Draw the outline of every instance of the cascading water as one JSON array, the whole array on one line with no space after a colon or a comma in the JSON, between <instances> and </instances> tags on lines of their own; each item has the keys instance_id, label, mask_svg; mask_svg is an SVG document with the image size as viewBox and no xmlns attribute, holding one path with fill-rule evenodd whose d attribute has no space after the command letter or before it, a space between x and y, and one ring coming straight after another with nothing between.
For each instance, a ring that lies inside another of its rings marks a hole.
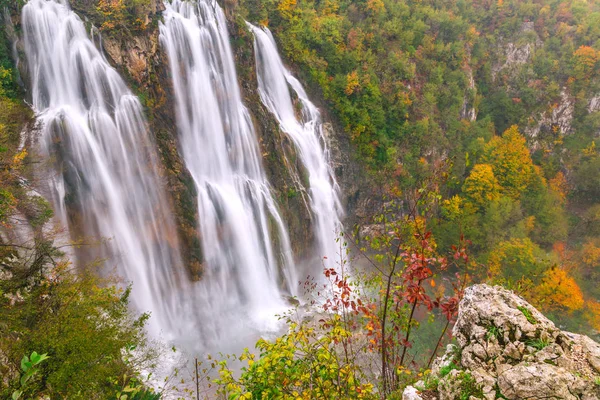
<instances>
[{"instance_id":1,"label":"cascading water","mask_svg":"<svg viewBox=\"0 0 600 400\"><path fill-rule=\"evenodd\" d=\"M161 43L168 55L176 100L176 112L180 146L185 163L193 178L198 192L199 227L204 255L204 275L197 289L207 316L204 320L212 326L203 328L205 338L220 337L220 342L238 338L244 328L239 318L247 315L254 324L263 325L285 306L281 292L295 295L297 284L289 240L286 229L278 211L262 168L257 139L249 113L242 101L223 11L216 3L208 0L188 1L174 0L165 3L164 22L160 26Z\"/></svg>"},{"instance_id":2,"label":"cascading water","mask_svg":"<svg viewBox=\"0 0 600 400\"><path fill-rule=\"evenodd\" d=\"M342 229L340 220L343 214L343 209L339 200L339 189L330 163L327 143L324 133L320 113L308 97L300 82L286 69L278 53L276 45L271 33L266 27L262 29L247 23L255 38L255 54L260 96L263 103L274 115L278 121L282 130L291 138L307 171L309 180L310 205L315 219L315 228L319 255L327 258L326 266L335 267L333 260L340 260L344 251L336 240ZM289 88L292 88L302 105L301 118L297 117Z\"/></svg>"},{"instance_id":3,"label":"cascading water","mask_svg":"<svg viewBox=\"0 0 600 400\"><path fill-rule=\"evenodd\" d=\"M41 144L42 152L57 167L50 177L56 212L75 240L78 235L108 238L97 255L108 259L109 266L117 266L120 274L134 283L132 298L138 310L152 312L150 328L156 331L176 326L183 320L180 313L182 272L176 232L157 166L157 160L139 102L115 71L107 63L88 37L84 25L65 0L29 0L22 10L23 34L32 84L32 101L42 127Z\"/></svg>"}]
</instances>

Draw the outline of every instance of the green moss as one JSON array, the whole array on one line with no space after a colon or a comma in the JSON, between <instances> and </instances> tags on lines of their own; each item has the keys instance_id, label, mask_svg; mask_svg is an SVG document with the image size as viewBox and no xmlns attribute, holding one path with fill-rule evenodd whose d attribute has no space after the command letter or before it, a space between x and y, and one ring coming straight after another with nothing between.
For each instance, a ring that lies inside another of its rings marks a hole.
<instances>
[{"instance_id":1,"label":"green moss","mask_svg":"<svg viewBox=\"0 0 600 400\"><path fill-rule=\"evenodd\" d=\"M442 378L443 378L448 375L451 371L458 369L458 368L455 363L451 363L447 365L446 365L440 369L439 373L439 377Z\"/></svg>"}]
</instances>

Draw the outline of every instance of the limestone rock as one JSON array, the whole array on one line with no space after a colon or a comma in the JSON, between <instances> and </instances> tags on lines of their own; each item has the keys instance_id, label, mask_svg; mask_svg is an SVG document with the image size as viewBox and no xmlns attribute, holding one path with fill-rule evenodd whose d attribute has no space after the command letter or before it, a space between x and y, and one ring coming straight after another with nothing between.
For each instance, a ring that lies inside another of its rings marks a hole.
<instances>
[{"instance_id":1,"label":"limestone rock","mask_svg":"<svg viewBox=\"0 0 600 400\"><path fill-rule=\"evenodd\" d=\"M402 400L423 400L423 399L420 395L418 390L415 387L411 386L407 386L404 390L402 396Z\"/></svg>"},{"instance_id":2,"label":"limestone rock","mask_svg":"<svg viewBox=\"0 0 600 400\"><path fill-rule=\"evenodd\" d=\"M596 112L600 111L600 95L597 95L590 99L590 100L588 104L588 111L589 113Z\"/></svg>"},{"instance_id":3,"label":"limestone rock","mask_svg":"<svg viewBox=\"0 0 600 400\"><path fill-rule=\"evenodd\" d=\"M538 118L537 123L530 127L526 128L526 134L533 138L539 137L540 132L555 131L563 135L568 135L573 132L572 125L575 109L575 102L567 90L567 88L562 88L560 95L560 101L553 106L551 114L548 112L540 114Z\"/></svg>"},{"instance_id":4,"label":"limestone rock","mask_svg":"<svg viewBox=\"0 0 600 400\"><path fill-rule=\"evenodd\" d=\"M573 393L582 393L585 386L584 382L565 369L548 364L543 363L528 365L520 364L511 368L506 369L498 377L498 386L502 395L509 399L546 399L551 398L575 400L580 398Z\"/></svg>"},{"instance_id":5,"label":"limestone rock","mask_svg":"<svg viewBox=\"0 0 600 400\"><path fill-rule=\"evenodd\" d=\"M453 400L461 398L478 399L489 399L504 398L508 400L527 399L586 399L600 399L600 345L586 336L561 331L548 319L523 299L504 288L485 285L474 285L466 290L459 307L459 314L453 331L459 347L448 346L445 354L434 361L431 378L438 381L437 394L439 400Z\"/></svg>"}]
</instances>

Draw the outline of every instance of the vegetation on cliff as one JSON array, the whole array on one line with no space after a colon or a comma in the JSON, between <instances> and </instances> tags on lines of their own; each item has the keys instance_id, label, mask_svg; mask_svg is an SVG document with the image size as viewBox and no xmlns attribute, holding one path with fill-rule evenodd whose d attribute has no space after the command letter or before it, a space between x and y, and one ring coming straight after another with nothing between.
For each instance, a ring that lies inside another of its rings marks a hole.
<instances>
[{"instance_id":1,"label":"vegetation on cliff","mask_svg":"<svg viewBox=\"0 0 600 400\"><path fill-rule=\"evenodd\" d=\"M465 285L479 281L502 284L520 294L568 329L594 333L600 328L600 228L600 153L596 144L600 127L600 9L597 2L500 0L496 1L296 0L247 0L228 4L229 11L272 28L287 59L326 101L352 142L362 164L382 189L371 193L382 197L382 208L351 237L341 238L371 267L365 275L352 278L327 269L325 288L307 281L307 291L322 308L316 320L302 321L294 313L285 317L289 331L279 339L257 343L258 354L248 351L237 358L247 365L238 376L225 361L202 364L202 376L219 369L219 378L205 380L208 395L230 398L400 398L402 387L428 376L434 358L449 338ZM48 396L52 398L157 398L137 384L141 368L152 365L153 351L144 349L142 360L134 356L146 343L143 328L148 315L134 316L127 308L129 289L118 289L119 281L100 279L87 271L75 276L43 227L53 214L47 202L32 192L26 180L34 161L20 145L20 131L33 117L23 101L4 31L0 36L0 226L8 233L24 222L33 228L30 243L2 235L0 246L0 349L1 395ZM144 36L158 20L155 3L139 0L72 1L92 16L106 35L122 36L117 55L133 32ZM199 248L191 196L182 177L173 132L156 130L171 183L179 185L177 202L191 248ZM481 385L466 373L447 370L437 376L460 376L459 398L482 395ZM19 362L34 351L48 355L26 386L19 383L19 372L28 373ZM157 85L157 65L146 63L130 77L135 85ZM145 103L154 118L167 103L162 87L139 89L152 94ZM202 276L201 253L188 256L194 279ZM492 325L484 335L487 342L499 341L500 331ZM548 345L539 337L527 346L541 350ZM521 312L532 325L538 322L526 307ZM18 4L0 0L0 7Z\"/></svg>"},{"instance_id":2,"label":"vegetation on cliff","mask_svg":"<svg viewBox=\"0 0 600 400\"><path fill-rule=\"evenodd\" d=\"M600 181L600 155L596 147L599 125L600 61L600 9L597 2L569 1L380 1L240 0L238 10L244 17L271 27L288 61L322 94L355 146L365 166L384 189L379 193L383 198L407 201L423 181L436 174L446 175L435 190L440 198L427 222L442 251L448 251L454 239L461 234L472 243L470 275L473 280L498 282L521 292L543 310L574 329L597 329L598 292L591 277L599 265L596 255L598 246L597 191Z\"/></svg>"}]
</instances>

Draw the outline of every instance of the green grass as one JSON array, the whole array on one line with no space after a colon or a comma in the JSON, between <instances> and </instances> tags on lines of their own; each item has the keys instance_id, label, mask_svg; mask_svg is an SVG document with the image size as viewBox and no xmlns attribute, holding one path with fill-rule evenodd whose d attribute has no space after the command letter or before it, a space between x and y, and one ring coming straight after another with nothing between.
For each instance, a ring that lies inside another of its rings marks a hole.
<instances>
[{"instance_id":1,"label":"green grass","mask_svg":"<svg viewBox=\"0 0 600 400\"><path fill-rule=\"evenodd\" d=\"M532 324L536 324L537 322L537 321L533 316L531 312L528 308L522 306L518 306L517 309L521 311L528 321Z\"/></svg>"},{"instance_id":2,"label":"green grass","mask_svg":"<svg viewBox=\"0 0 600 400\"><path fill-rule=\"evenodd\" d=\"M536 348L537 350L541 350L546 347L550 344L548 340L546 339L536 338L538 339L533 339L526 342L527 345Z\"/></svg>"},{"instance_id":3,"label":"green grass","mask_svg":"<svg viewBox=\"0 0 600 400\"><path fill-rule=\"evenodd\" d=\"M453 370L458 369L456 365L453 363L446 365L440 369L439 374L440 379L445 377L446 376Z\"/></svg>"},{"instance_id":4,"label":"green grass","mask_svg":"<svg viewBox=\"0 0 600 400\"><path fill-rule=\"evenodd\" d=\"M502 334L502 333L501 329L493 325L490 325L487 329L486 339L489 341L493 337L497 339L498 340Z\"/></svg>"},{"instance_id":5,"label":"green grass","mask_svg":"<svg viewBox=\"0 0 600 400\"><path fill-rule=\"evenodd\" d=\"M473 396L477 398L483 398L483 392L481 387L477 383L472 375L464 372L459 375L459 379L461 380L461 390L459 400L469 400L470 397Z\"/></svg>"}]
</instances>

